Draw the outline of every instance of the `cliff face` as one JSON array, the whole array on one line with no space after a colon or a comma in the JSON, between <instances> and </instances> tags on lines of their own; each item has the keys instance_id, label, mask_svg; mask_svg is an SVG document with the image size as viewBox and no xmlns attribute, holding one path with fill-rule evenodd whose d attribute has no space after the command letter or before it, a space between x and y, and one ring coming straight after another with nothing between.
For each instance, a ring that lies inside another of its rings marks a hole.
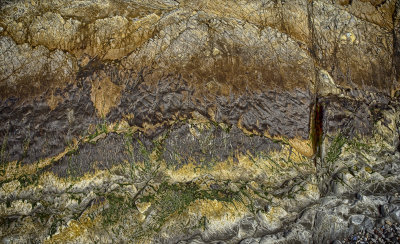
<instances>
[{"instance_id":1,"label":"cliff face","mask_svg":"<svg viewBox=\"0 0 400 244\"><path fill-rule=\"evenodd\" d=\"M121 0L47 1L2 1L0 16L0 127L1 150L0 159L0 232L4 242L57 242L206 243L222 241L229 243L313 242L324 242L342 238L379 219L400 221L399 190L399 151L400 3L395 0L312 1L304 0L282 1L213 1L165 0L147 1ZM387 212L384 217L377 206L386 206ZM365 197L353 199L352 194L357 192Z\"/></svg>"}]
</instances>

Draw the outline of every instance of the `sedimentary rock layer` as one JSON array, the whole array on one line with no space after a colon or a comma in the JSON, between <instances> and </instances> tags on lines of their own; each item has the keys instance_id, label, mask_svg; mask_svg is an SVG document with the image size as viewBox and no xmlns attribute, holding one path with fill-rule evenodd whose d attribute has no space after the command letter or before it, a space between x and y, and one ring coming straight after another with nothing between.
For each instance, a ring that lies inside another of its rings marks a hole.
<instances>
[{"instance_id":1,"label":"sedimentary rock layer","mask_svg":"<svg viewBox=\"0 0 400 244\"><path fill-rule=\"evenodd\" d=\"M91 242L208 243L222 241L229 243L313 242L325 242L343 238L364 227L384 220L399 221L399 203L383 197L384 192L397 198L399 178L393 173L398 170L400 51L400 2L395 0L311 1L306 0L282 1L187 1L159 0L155 1L109 0L58 1L2 1L0 8L0 186L0 237L7 242ZM372 209L381 205L391 208L385 216ZM355 192L363 196L350 207ZM366 213L359 210L365 205L370 209ZM386 192L378 189L390 185Z\"/></svg>"}]
</instances>

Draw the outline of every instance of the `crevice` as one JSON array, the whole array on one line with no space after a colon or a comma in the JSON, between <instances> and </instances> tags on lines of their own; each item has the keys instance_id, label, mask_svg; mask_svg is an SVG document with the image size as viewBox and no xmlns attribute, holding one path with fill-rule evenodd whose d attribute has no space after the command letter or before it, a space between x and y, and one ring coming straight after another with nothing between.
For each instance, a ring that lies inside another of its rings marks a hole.
<instances>
[{"instance_id":1,"label":"crevice","mask_svg":"<svg viewBox=\"0 0 400 244\"><path fill-rule=\"evenodd\" d=\"M317 158L320 158L321 162L322 160L322 156L321 147L323 139L323 116L324 112L323 110L323 106L317 97L315 106L314 107L314 112L313 119L314 119L312 135L312 140L313 150L315 154L314 161L315 165L317 165Z\"/></svg>"},{"instance_id":2,"label":"crevice","mask_svg":"<svg viewBox=\"0 0 400 244\"><path fill-rule=\"evenodd\" d=\"M311 37L311 41L309 45L309 52L312 57L314 61L313 65L314 87L314 93L313 106L311 107L310 116L311 121L310 124L310 136L312 144L312 148L314 153L314 164L316 168L317 166L318 157L321 158L321 153L320 146L322 142L323 126L322 127L323 119L323 108L319 100L319 87L318 68L319 66L317 56L317 50L315 34L314 21L314 8L313 1L309 1L307 4L308 26L308 29Z\"/></svg>"},{"instance_id":3,"label":"crevice","mask_svg":"<svg viewBox=\"0 0 400 244\"><path fill-rule=\"evenodd\" d=\"M393 71L393 75L395 79L395 82L400 79L400 1L397 1L396 3L394 12L392 16L393 24L393 55L392 59Z\"/></svg>"}]
</instances>

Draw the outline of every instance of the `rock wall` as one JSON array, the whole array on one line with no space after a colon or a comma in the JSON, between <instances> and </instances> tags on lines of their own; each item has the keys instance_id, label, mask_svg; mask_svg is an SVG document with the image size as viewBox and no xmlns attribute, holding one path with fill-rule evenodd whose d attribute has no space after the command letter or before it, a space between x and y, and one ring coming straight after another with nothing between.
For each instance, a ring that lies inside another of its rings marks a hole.
<instances>
[{"instance_id":1,"label":"rock wall","mask_svg":"<svg viewBox=\"0 0 400 244\"><path fill-rule=\"evenodd\" d=\"M306 0L220 1L158 0L154 1L110 0L58 1L18 0L0 2L0 236L5 243L115 243L323 243L337 240L385 221L400 221L399 155L400 2L395 0L311 1Z\"/></svg>"}]
</instances>

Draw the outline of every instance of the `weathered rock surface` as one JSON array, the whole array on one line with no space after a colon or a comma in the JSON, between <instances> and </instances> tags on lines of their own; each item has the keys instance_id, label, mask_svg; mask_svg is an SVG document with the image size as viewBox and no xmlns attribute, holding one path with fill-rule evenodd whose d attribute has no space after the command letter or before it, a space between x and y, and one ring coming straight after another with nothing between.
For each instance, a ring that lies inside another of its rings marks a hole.
<instances>
[{"instance_id":1,"label":"weathered rock surface","mask_svg":"<svg viewBox=\"0 0 400 244\"><path fill-rule=\"evenodd\" d=\"M365 232L386 221L400 222L399 181L400 162L399 145L400 106L399 99L400 65L400 2L395 0L311 1L219 1L159 0L155 1L111 0L58 1L17 0L0 2L0 239L6 243L122 243L325 243L345 239L356 232Z\"/></svg>"}]
</instances>

